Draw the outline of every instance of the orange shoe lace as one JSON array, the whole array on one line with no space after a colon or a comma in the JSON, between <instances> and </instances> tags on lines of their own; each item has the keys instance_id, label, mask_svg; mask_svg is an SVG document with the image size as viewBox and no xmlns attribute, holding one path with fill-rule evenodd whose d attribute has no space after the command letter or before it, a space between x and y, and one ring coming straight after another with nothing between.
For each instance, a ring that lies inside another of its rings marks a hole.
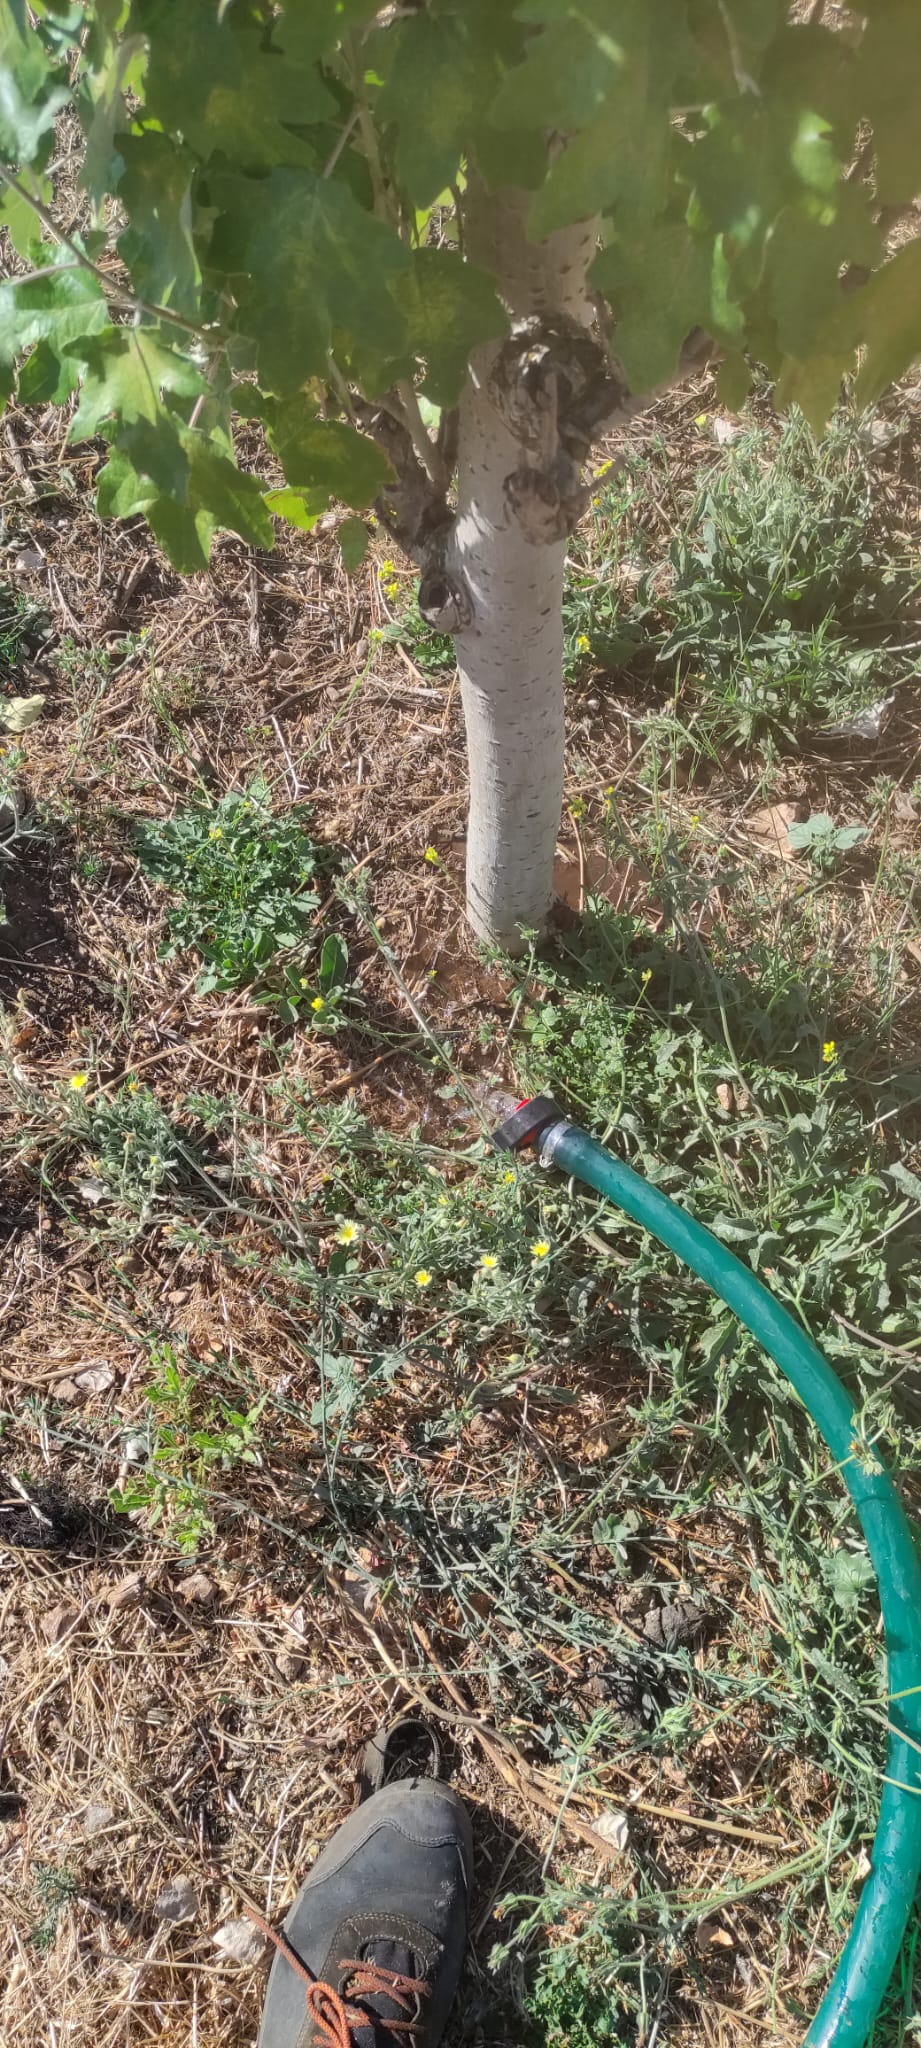
<instances>
[{"instance_id":1,"label":"orange shoe lace","mask_svg":"<svg viewBox=\"0 0 921 2048\"><path fill-rule=\"evenodd\" d=\"M307 2011L313 2022L316 2038L326 2048L355 2048L354 2031L378 2024L389 2032L406 2036L406 2048L416 2048L415 2036L419 2021L418 2003L427 1994L429 1987L425 1982L392 1972L376 1964L358 1959L341 1959L339 1964L354 1998L367 1999L377 1996L387 1996L409 2017L376 2021L373 2015L346 2001L334 1988L318 1978L302 1960L284 1934L275 1930L248 1905L247 1916L285 1957L290 1966L305 1984Z\"/></svg>"}]
</instances>

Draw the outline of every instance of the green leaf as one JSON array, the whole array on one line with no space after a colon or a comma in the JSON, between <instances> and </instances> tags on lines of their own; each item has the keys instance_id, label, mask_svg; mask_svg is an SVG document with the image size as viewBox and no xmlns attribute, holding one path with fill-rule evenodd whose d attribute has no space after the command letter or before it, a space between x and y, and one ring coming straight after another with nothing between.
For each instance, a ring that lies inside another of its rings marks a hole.
<instances>
[{"instance_id":1,"label":"green leaf","mask_svg":"<svg viewBox=\"0 0 921 2048\"><path fill-rule=\"evenodd\" d=\"M179 574L192 574L208 567L211 545L217 522L207 508L181 505L167 496L159 496L144 508L150 528Z\"/></svg>"},{"instance_id":2,"label":"green leaf","mask_svg":"<svg viewBox=\"0 0 921 2048\"><path fill-rule=\"evenodd\" d=\"M484 33L482 10L431 13L423 9L379 35L369 51L369 62L386 62L387 76L375 109L377 119L396 128L395 159L397 174L406 195L420 208L430 204L454 179L475 122L498 88L502 74L494 34Z\"/></svg>"},{"instance_id":3,"label":"green leaf","mask_svg":"<svg viewBox=\"0 0 921 2048\"><path fill-rule=\"evenodd\" d=\"M691 224L725 236L735 293L747 295L761 284L768 234L787 205L811 206L817 213L826 204L834 211L834 198L840 186L841 170L829 122L807 105L748 96L743 100L706 110L709 132L687 149L683 174L693 188Z\"/></svg>"},{"instance_id":4,"label":"green leaf","mask_svg":"<svg viewBox=\"0 0 921 2048\"><path fill-rule=\"evenodd\" d=\"M801 359L821 350L824 335L844 304L840 274L849 263L874 267L882 257L882 236L872 221L861 190L842 185L835 204L806 212L801 206L786 206L773 225L767 249L766 276L768 300L776 325L778 339L784 352Z\"/></svg>"},{"instance_id":5,"label":"green leaf","mask_svg":"<svg viewBox=\"0 0 921 2048\"><path fill-rule=\"evenodd\" d=\"M17 191L0 186L0 226L5 227L18 254L25 258L29 257L34 243L41 230L40 222L28 198ZM19 173L18 183L46 206L53 195L50 180L24 167ZM53 256L53 251L49 247L49 261Z\"/></svg>"},{"instance_id":6,"label":"green leaf","mask_svg":"<svg viewBox=\"0 0 921 2048\"><path fill-rule=\"evenodd\" d=\"M284 168L261 180L215 179L214 185L226 210L215 231L211 260L238 279L241 327L257 342L261 386L282 395L297 390L309 377L325 374L334 329L386 357L396 357L405 341L404 325L388 289L391 279L410 264L410 254L394 231L366 212L343 185L302 170Z\"/></svg>"},{"instance_id":7,"label":"green leaf","mask_svg":"<svg viewBox=\"0 0 921 2048\"><path fill-rule=\"evenodd\" d=\"M528 41L523 61L509 70L489 110L489 124L496 128L552 129L565 133L583 128L600 110L626 58L623 35L626 0L587 0L585 7L548 7L521 9L526 20L546 20L542 30Z\"/></svg>"},{"instance_id":8,"label":"green leaf","mask_svg":"<svg viewBox=\"0 0 921 2048\"><path fill-rule=\"evenodd\" d=\"M196 163L190 152L160 132L149 130L121 137L119 148L123 169L118 180L118 196L128 215L129 224L118 240L118 250L130 273L135 288L144 298L169 307L192 319L199 311L200 271L192 234L191 188Z\"/></svg>"},{"instance_id":9,"label":"green leaf","mask_svg":"<svg viewBox=\"0 0 921 2048\"><path fill-rule=\"evenodd\" d=\"M286 519L290 524L303 531L311 531L328 506L329 500L328 493L323 490L311 495L288 488L277 488L264 493L264 504L273 515Z\"/></svg>"},{"instance_id":10,"label":"green leaf","mask_svg":"<svg viewBox=\"0 0 921 2048\"><path fill-rule=\"evenodd\" d=\"M23 405L52 403L60 404L72 394L79 382L79 365L71 359L59 359L48 341L39 341L20 368L17 383L17 402Z\"/></svg>"},{"instance_id":11,"label":"green leaf","mask_svg":"<svg viewBox=\"0 0 921 2048\"><path fill-rule=\"evenodd\" d=\"M854 1553L841 1548L826 1564L827 1577L833 1597L840 1608L847 1614L855 1614L865 1596L875 1584L875 1573L868 1557L862 1553Z\"/></svg>"},{"instance_id":12,"label":"green leaf","mask_svg":"<svg viewBox=\"0 0 921 2048\"><path fill-rule=\"evenodd\" d=\"M46 340L59 355L75 341L98 334L109 322L109 312L98 281L87 271L64 267L74 261L66 251L49 252L49 265L55 274L19 284L14 281L0 282L0 361L10 362L37 342Z\"/></svg>"},{"instance_id":13,"label":"green leaf","mask_svg":"<svg viewBox=\"0 0 921 2048\"><path fill-rule=\"evenodd\" d=\"M686 18L683 0L647 0L642 9L614 0L601 7L596 3L593 11L617 46L620 61L611 71L608 87L596 113L553 160L529 219L529 234L536 240L569 223L620 207L636 227L663 210L667 189L671 125L670 88L686 47Z\"/></svg>"},{"instance_id":14,"label":"green leaf","mask_svg":"<svg viewBox=\"0 0 921 2048\"><path fill-rule=\"evenodd\" d=\"M43 156L52 139L55 119L70 98L65 77L50 67L41 38L29 22L25 8L0 0L0 159L18 167L31 164Z\"/></svg>"},{"instance_id":15,"label":"green leaf","mask_svg":"<svg viewBox=\"0 0 921 2048\"><path fill-rule=\"evenodd\" d=\"M463 387L470 353L479 343L505 334L509 321L491 278L453 251L445 248L429 248L413 252L411 267L396 278L391 290L404 318L410 349L426 364L421 390L432 403L446 408L455 404Z\"/></svg>"},{"instance_id":16,"label":"green leaf","mask_svg":"<svg viewBox=\"0 0 921 2048\"><path fill-rule=\"evenodd\" d=\"M689 0L688 14L691 48L680 78L679 98L683 104L705 103L749 89L745 81L757 81L760 73L762 52L775 35L780 0Z\"/></svg>"},{"instance_id":17,"label":"green leaf","mask_svg":"<svg viewBox=\"0 0 921 2048\"><path fill-rule=\"evenodd\" d=\"M921 189L921 28L916 0L888 0L886 7L876 7L870 14L859 55L859 78L860 112L872 123L876 160L876 195L882 204L909 204Z\"/></svg>"},{"instance_id":18,"label":"green leaf","mask_svg":"<svg viewBox=\"0 0 921 2048\"><path fill-rule=\"evenodd\" d=\"M102 516L126 517L143 510L152 530L179 571L188 574L207 565L212 535L218 527L228 528L252 545L271 549L275 533L259 480L240 471L211 438L198 431L182 428L162 415L156 426L142 419L124 436L128 445L115 447L97 479L97 508Z\"/></svg>"},{"instance_id":19,"label":"green leaf","mask_svg":"<svg viewBox=\"0 0 921 2048\"><path fill-rule=\"evenodd\" d=\"M229 162L255 172L283 163L313 163L314 151L295 130L335 114L337 104L314 63L315 39L295 8L292 20L282 19L275 33L242 18L242 10L209 8L198 0L143 0L138 12L151 42L144 109L206 159L219 152Z\"/></svg>"},{"instance_id":20,"label":"green leaf","mask_svg":"<svg viewBox=\"0 0 921 2048\"><path fill-rule=\"evenodd\" d=\"M188 460L182 443L179 420L161 411L153 421L143 418L117 426L117 445L128 458L140 476L151 481L158 491L182 501L186 497L189 480Z\"/></svg>"},{"instance_id":21,"label":"green leaf","mask_svg":"<svg viewBox=\"0 0 921 2048\"><path fill-rule=\"evenodd\" d=\"M610 96L599 114L555 160L535 200L528 221L528 236L537 241L568 224L619 208L638 228L663 208L667 192L670 125L666 110L650 110L625 80Z\"/></svg>"},{"instance_id":22,"label":"green leaf","mask_svg":"<svg viewBox=\"0 0 921 2048\"><path fill-rule=\"evenodd\" d=\"M833 349L826 353L815 352L804 362L788 358L782 363L775 385L775 403L782 408L797 406L814 432L821 434L840 399L842 380L853 365L853 348L841 354Z\"/></svg>"},{"instance_id":23,"label":"green leaf","mask_svg":"<svg viewBox=\"0 0 921 2048\"><path fill-rule=\"evenodd\" d=\"M72 350L85 366L78 408L71 424L68 440L74 442L91 437L113 422L123 425L142 419L153 422L161 414L163 393L167 391L189 398L208 388L203 377L187 358L166 347L152 329L110 327L97 337L73 343Z\"/></svg>"},{"instance_id":24,"label":"green leaf","mask_svg":"<svg viewBox=\"0 0 921 2048\"><path fill-rule=\"evenodd\" d=\"M870 405L921 356L921 239L906 243L888 263L874 273L865 286L852 296L851 304L865 347L854 396L858 407Z\"/></svg>"},{"instance_id":25,"label":"green leaf","mask_svg":"<svg viewBox=\"0 0 921 2048\"><path fill-rule=\"evenodd\" d=\"M888 1178L916 1203L921 1203L921 1178L901 1161L894 1161L885 1171Z\"/></svg>"},{"instance_id":26,"label":"green leaf","mask_svg":"<svg viewBox=\"0 0 921 2048\"><path fill-rule=\"evenodd\" d=\"M125 453L115 447L97 476L96 491L96 506L100 517L128 518L140 512L145 512L158 496L157 486L149 479L140 475Z\"/></svg>"},{"instance_id":27,"label":"green leaf","mask_svg":"<svg viewBox=\"0 0 921 2048\"><path fill-rule=\"evenodd\" d=\"M254 546L272 550L275 539L271 516L265 505L263 490L258 478L243 472L203 434L186 429L179 435L189 466L188 490L190 505L204 509L216 526L229 529Z\"/></svg>"},{"instance_id":28,"label":"green leaf","mask_svg":"<svg viewBox=\"0 0 921 2048\"><path fill-rule=\"evenodd\" d=\"M717 395L720 403L733 412L740 412L751 392L751 373L744 355L737 350L728 350L717 372Z\"/></svg>"},{"instance_id":29,"label":"green leaf","mask_svg":"<svg viewBox=\"0 0 921 2048\"><path fill-rule=\"evenodd\" d=\"M698 324L711 332L721 324L714 319L714 283L716 256L713 246L695 235L682 223L660 222L635 241L609 244L591 266L590 277L609 299L617 316L616 349L633 392L649 391L675 371L683 341Z\"/></svg>"},{"instance_id":30,"label":"green leaf","mask_svg":"<svg viewBox=\"0 0 921 2048\"><path fill-rule=\"evenodd\" d=\"M133 35L118 41L110 37L101 64L88 68L83 80L89 111L84 116L86 142L79 183L90 195L97 209L112 187L115 128L125 125L126 115L124 93L126 79L145 51L144 37Z\"/></svg>"},{"instance_id":31,"label":"green leaf","mask_svg":"<svg viewBox=\"0 0 921 2048\"><path fill-rule=\"evenodd\" d=\"M809 107L831 125L842 160L848 159L852 153L859 98L856 88L860 61L852 37L817 24L800 23L782 27L770 43L762 73L763 90L768 99L782 106Z\"/></svg>"},{"instance_id":32,"label":"green leaf","mask_svg":"<svg viewBox=\"0 0 921 2048\"><path fill-rule=\"evenodd\" d=\"M375 443L342 421L317 419L308 412L303 400L292 399L279 407L270 436L289 483L296 488L325 492L327 504L332 496L357 509L371 503L385 482L393 479L389 461Z\"/></svg>"},{"instance_id":33,"label":"green leaf","mask_svg":"<svg viewBox=\"0 0 921 2048\"><path fill-rule=\"evenodd\" d=\"M547 171L547 153L545 137L541 129L532 132L491 126L488 119L484 119L475 129L472 150L479 172L487 189L492 192L508 185L526 191L536 191L543 181Z\"/></svg>"},{"instance_id":34,"label":"green leaf","mask_svg":"<svg viewBox=\"0 0 921 2048\"><path fill-rule=\"evenodd\" d=\"M345 982L348 968L348 951L344 940L339 933L329 933L324 941L321 952L318 978L320 991L325 996Z\"/></svg>"},{"instance_id":35,"label":"green leaf","mask_svg":"<svg viewBox=\"0 0 921 2048\"><path fill-rule=\"evenodd\" d=\"M337 532L337 537L343 566L348 574L353 574L361 564L367 552L370 536L365 522L357 518L349 518L342 521Z\"/></svg>"}]
</instances>

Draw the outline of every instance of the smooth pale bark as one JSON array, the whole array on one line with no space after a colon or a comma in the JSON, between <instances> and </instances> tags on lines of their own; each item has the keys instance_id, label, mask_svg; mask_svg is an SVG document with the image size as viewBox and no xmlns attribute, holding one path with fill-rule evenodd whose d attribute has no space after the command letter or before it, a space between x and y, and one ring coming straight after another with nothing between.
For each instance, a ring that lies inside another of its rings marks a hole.
<instances>
[{"instance_id":1,"label":"smooth pale bark","mask_svg":"<svg viewBox=\"0 0 921 2048\"><path fill-rule=\"evenodd\" d=\"M470 797L467 849L467 909L477 935L520 952L520 927L542 929L551 906L553 863L562 804L564 745L561 611L566 540L538 546L527 541L506 506L503 484L527 457L488 395L488 377L497 349L491 344L475 353L459 414L458 511L447 565L464 580L473 600L472 624L455 636L469 755ZM592 311L586 292L586 272L596 246L596 224L583 223L537 244L526 241L525 224L532 196L512 191L488 194L471 183L465 201L466 246L470 260L493 273L513 319L540 313L565 315L589 327Z\"/></svg>"}]
</instances>

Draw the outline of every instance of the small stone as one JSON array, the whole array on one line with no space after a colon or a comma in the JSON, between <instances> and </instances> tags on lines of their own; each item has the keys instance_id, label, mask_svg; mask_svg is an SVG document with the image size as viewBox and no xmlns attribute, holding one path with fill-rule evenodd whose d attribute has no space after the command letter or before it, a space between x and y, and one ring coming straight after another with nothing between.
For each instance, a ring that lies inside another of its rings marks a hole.
<instances>
[{"instance_id":1,"label":"small stone","mask_svg":"<svg viewBox=\"0 0 921 2048\"><path fill-rule=\"evenodd\" d=\"M75 1384L82 1393L95 1395L106 1391L114 1384L115 1374L111 1367L106 1362L94 1360L75 1374Z\"/></svg>"},{"instance_id":2,"label":"small stone","mask_svg":"<svg viewBox=\"0 0 921 2048\"><path fill-rule=\"evenodd\" d=\"M726 1082L719 1082L716 1088L716 1097L718 1106L724 1115L731 1116L735 1108L735 1098L733 1089L731 1084Z\"/></svg>"},{"instance_id":3,"label":"small stone","mask_svg":"<svg viewBox=\"0 0 921 2048\"><path fill-rule=\"evenodd\" d=\"M195 1919L198 1912L198 1895L194 1884L188 1878L180 1878L167 1885L157 1897L154 1910L161 1920L173 1925Z\"/></svg>"},{"instance_id":4,"label":"small stone","mask_svg":"<svg viewBox=\"0 0 921 2048\"><path fill-rule=\"evenodd\" d=\"M144 1578L139 1572L124 1578L105 1590L103 1597L106 1605L113 1610L129 1610L138 1607L146 1589Z\"/></svg>"},{"instance_id":5,"label":"small stone","mask_svg":"<svg viewBox=\"0 0 921 2048\"><path fill-rule=\"evenodd\" d=\"M274 1659L275 1668L280 1677L289 1682L294 1682L302 1676L307 1666L307 1658L291 1652L279 1652Z\"/></svg>"},{"instance_id":6,"label":"small stone","mask_svg":"<svg viewBox=\"0 0 921 2048\"><path fill-rule=\"evenodd\" d=\"M68 1634L78 1619L78 1611L73 1605L59 1604L50 1609L43 1617L40 1625L44 1636L49 1645L56 1645Z\"/></svg>"},{"instance_id":7,"label":"small stone","mask_svg":"<svg viewBox=\"0 0 921 2048\"><path fill-rule=\"evenodd\" d=\"M83 1833L90 1837L94 1836L102 1832L112 1824L116 1817L114 1810L102 1803L92 1803L84 1811L81 1822Z\"/></svg>"},{"instance_id":8,"label":"small stone","mask_svg":"<svg viewBox=\"0 0 921 2048\"><path fill-rule=\"evenodd\" d=\"M243 1917L227 1920L212 1936L213 1943L229 1960L239 1964L253 1964L261 1958L267 1945L266 1939L253 1923Z\"/></svg>"},{"instance_id":9,"label":"small stone","mask_svg":"<svg viewBox=\"0 0 921 2048\"><path fill-rule=\"evenodd\" d=\"M789 839L788 830L791 823L801 822L808 816L809 806L803 799L778 803L753 812L747 820L747 830L769 850L784 860L791 860L794 856L794 849Z\"/></svg>"},{"instance_id":10,"label":"small stone","mask_svg":"<svg viewBox=\"0 0 921 2048\"><path fill-rule=\"evenodd\" d=\"M179 1589L182 1597L187 1601L201 1605L211 1604L217 1596L217 1590L214 1583L205 1572L198 1570L184 1578Z\"/></svg>"},{"instance_id":11,"label":"small stone","mask_svg":"<svg viewBox=\"0 0 921 2048\"><path fill-rule=\"evenodd\" d=\"M696 1929L695 1940L699 1952L705 1954L711 1947L734 1948L734 1941L732 1935L716 1921L711 1919L702 1921Z\"/></svg>"},{"instance_id":12,"label":"small stone","mask_svg":"<svg viewBox=\"0 0 921 2048\"><path fill-rule=\"evenodd\" d=\"M591 1824L595 1832L621 1852L625 1851L629 1843L629 1822L627 1814L623 1810L614 1808L591 1820Z\"/></svg>"},{"instance_id":13,"label":"small stone","mask_svg":"<svg viewBox=\"0 0 921 2048\"><path fill-rule=\"evenodd\" d=\"M658 1647L671 1651L681 1647L698 1647L706 1632L706 1620L698 1603L689 1598L680 1598L660 1605L650 1607L644 1617L643 1630L647 1639Z\"/></svg>"},{"instance_id":14,"label":"small stone","mask_svg":"<svg viewBox=\"0 0 921 2048\"><path fill-rule=\"evenodd\" d=\"M150 1450L149 1438L145 1432L129 1432L123 1440L122 1451L123 1458L127 1464L141 1465L147 1462Z\"/></svg>"}]
</instances>

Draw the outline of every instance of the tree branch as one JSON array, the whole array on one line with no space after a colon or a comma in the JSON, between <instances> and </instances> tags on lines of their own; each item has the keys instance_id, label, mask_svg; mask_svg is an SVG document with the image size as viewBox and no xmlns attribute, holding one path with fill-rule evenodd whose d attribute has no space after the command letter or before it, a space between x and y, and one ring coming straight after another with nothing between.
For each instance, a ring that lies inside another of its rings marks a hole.
<instances>
[{"instance_id":1,"label":"tree branch","mask_svg":"<svg viewBox=\"0 0 921 2048\"><path fill-rule=\"evenodd\" d=\"M439 451L429 436L422 417L414 387L408 380L400 380L396 388L405 422L410 434L416 456L434 488L446 494L450 480L443 467Z\"/></svg>"},{"instance_id":2,"label":"tree branch","mask_svg":"<svg viewBox=\"0 0 921 2048\"><path fill-rule=\"evenodd\" d=\"M407 555L425 567L443 554L446 535L454 516L445 491L434 482L416 447L410 426L398 404L390 396L374 405L357 397L352 400L352 416L356 424L369 434L383 449L392 467L395 482L383 488L374 507L383 524ZM430 457L435 453L426 435ZM420 417L420 430L425 431Z\"/></svg>"},{"instance_id":3,"label":"tree branch","mask_svg":"<svg viewBox=\"0 0 921 2048\"><path fill-rule=\"evenodd\" d=\"M378 219L389 220L391 216L383 175L377 134L364 86L362 47L364 37L352 36L352 85L362 141L371 179L373 195L373 210Z\"/></svg>"},{"instance_id":4,"label":"tree branch","mask_svg":"<svg viewBox=\"0 0 921 2048\"><path fill-rule=\"evenodd\" d=\"M114 282L105 271L89 258L69 236L58 227L42 202L34 198L14 175L0 164L0 182L27 203L55 241L73 256L76 266L94 277L101 285L107 298L130 310L144 313L152 318L177 327L195 338L202 338L209 330L186 319L169 308L146 300ZM8 281L14 283L25 281L14 277ZM56 275L58 266L51 266ZM41 274L32 273L30 279Z\"/></svg>"}]
</instances>

